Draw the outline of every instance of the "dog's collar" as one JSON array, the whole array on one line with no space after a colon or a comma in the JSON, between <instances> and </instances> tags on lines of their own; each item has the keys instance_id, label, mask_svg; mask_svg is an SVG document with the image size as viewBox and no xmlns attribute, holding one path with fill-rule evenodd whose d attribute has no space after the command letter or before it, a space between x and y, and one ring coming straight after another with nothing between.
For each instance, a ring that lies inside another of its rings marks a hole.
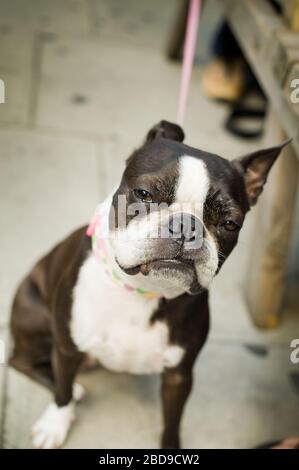
<instances>
[{"instance_id":1,"label":"dog's collar","mask_svg":"<svg viewBox=\"0 0 299 470\"><path fill-rule=\"evenodd\" d=\"M92 246L92 250L97 260L105 265L105 273L116 283L122 286L126 291L138 294L148 299L153 299L161 297L159 293L132 286L126 282L119 276L117 272L113 267L110 261L110 258L105 240L101 215L98 207L86 231L86 235L91 238Z\"/></svg>"}]
</instances>

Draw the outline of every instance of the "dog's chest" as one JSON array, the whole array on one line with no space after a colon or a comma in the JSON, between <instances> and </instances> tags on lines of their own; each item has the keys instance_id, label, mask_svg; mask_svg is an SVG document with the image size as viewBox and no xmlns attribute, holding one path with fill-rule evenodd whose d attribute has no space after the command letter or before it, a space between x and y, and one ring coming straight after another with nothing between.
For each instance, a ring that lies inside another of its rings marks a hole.
<instances>
[{"instance_id":1,"label":"dog's chest","mask_svg":"<svg viewBox=\"0 0 299 470\"><path fill-rule=\"evenodd\" d=\"M71 323L71 335L78 349L99 360L101 364L107 368L115 371L145 374L150 373L159 373L166 367L174 367L181 361L184 351L179 345L169 345L169 332L166 323L158 321L151 324L150 320L158 305L158 299L146 299L141 295L127 291L120 285L114 283L104 271L104 267L94 256L90 256L81 267L76 285L73 294L73 303Z\"/></svg>"}]
</instances>

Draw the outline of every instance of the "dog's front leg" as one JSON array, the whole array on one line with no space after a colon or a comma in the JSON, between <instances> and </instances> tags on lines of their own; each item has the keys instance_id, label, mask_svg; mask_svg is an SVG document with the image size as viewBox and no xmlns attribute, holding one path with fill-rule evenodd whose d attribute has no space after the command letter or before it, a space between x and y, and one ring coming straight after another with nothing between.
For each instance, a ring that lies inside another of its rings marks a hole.
<instances>
[{"instance_id":1,"label":"dog's front leg","mask_svg":"<svg viewBox=\"0 0 299 470\"><path fill-rule=\"evenodd\" d=\"M79 352L73 355L68 355L62 352L58 347L54 347L52 357L52 364L54 377L55 395L55 402L50 404L40 418L35 424L33 428L33 446L37 448L42 448L47 449L60 447L63 443L67 435L75 416L75 405L73 397L74 387L74 380L83 357Z\"/></svg>"},{"instance_id":2,"label":"dog's front leg","mask_svg":"<svg viewBox=\"0 0 299 470\"><path fill-rule=\"evenodd\" d=\"M180 444L179 431L180 423L185 403L190 393L192 385L192 369L179 369L166 369L162 375L162 396L163 418L163 423L164 427L162 435L162 440L161 444L162 448L179 448Z\"/></svg>"}]
</instances>

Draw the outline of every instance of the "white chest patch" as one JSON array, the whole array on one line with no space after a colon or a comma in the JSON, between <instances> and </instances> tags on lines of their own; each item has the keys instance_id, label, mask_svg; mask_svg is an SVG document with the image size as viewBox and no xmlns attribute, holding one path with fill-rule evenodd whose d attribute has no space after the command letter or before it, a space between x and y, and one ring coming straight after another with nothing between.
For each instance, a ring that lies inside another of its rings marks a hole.
<instances>
[{"instance_id":1,"label":"white chest patch","mask_svg":"<svg viewBox=\"0 0 299 470\"><path fill-rule=\"evenodd\" d=\"M166 367L175 367L182 359L184 351L179 345L169 345L169 333L167 325L159 320L150 325L150 319L158 304L158 299L146 299L141 295L126 291L123 286L114 283L104 271L105 266L96 259L94 255L90 255L81 267L76 285L73 292L73 302L71 326L71 335L78 349L99 360L104 367L115 371L142 374L160 373Z\"/></svg>"}]
</instances>

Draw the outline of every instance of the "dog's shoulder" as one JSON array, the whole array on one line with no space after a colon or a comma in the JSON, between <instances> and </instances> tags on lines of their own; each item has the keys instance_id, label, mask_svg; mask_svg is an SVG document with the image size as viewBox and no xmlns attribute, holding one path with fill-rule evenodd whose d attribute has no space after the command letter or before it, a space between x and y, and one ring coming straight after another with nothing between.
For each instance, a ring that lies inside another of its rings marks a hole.
<instances>
[{"instance_id":1,"label":"dog's shoulder","mask_svg":"<svg viewBox=\"0 0 299 470\"><path fill-rule=\"evenodd\" d=\"M86 234L87 226L83 226L73 232L55 246L52 250L39 260L32 270L31 276L46 300L52 298L54 292L58 285L65 277L71 290L76 281L80 267L84 261L91 249L91 240Z\"/></svg>"}]
</instances>

